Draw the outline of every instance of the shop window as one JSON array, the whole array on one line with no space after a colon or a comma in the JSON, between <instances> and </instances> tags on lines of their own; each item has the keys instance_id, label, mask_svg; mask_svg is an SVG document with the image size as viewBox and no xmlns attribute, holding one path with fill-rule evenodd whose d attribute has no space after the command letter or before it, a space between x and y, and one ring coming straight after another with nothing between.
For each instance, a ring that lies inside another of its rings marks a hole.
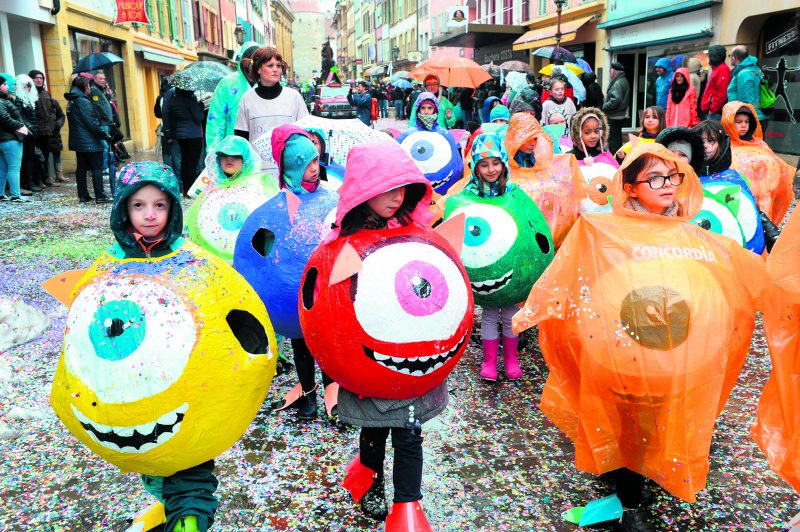
<instances>
[{"instance_id":1,"label":"shop window","mask_svg":"<svg viewBox=\"0 0 800 532\"><path fill-rule=\"evenodd\" d=\"M72 63L73 67L83 58L93 53L110 52L122 57L122 43L118 41L72 29L69 32ZM116 102L116 106L121 124L120 129L125 139L130 137L125 80L123 68L121 62L102 69L106 76L107 82L113 93L112 97Z\"/></svg>"}]
</instances>

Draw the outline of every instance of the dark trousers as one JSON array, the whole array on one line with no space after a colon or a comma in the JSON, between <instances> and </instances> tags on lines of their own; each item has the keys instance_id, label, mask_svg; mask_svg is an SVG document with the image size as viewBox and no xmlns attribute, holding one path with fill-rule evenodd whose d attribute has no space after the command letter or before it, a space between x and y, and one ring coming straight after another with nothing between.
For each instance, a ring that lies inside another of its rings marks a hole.
<instances>
[{"instance_id":1,"label":"dark trousers","mask_svg":"<svg viewBox=\"0 0 800 532\"><path fill-rule=\"evenodd\" d=\"M198 161L203 148L203 138L183 138L178 140L180 149L181 159L180 177L183 185L183 193L186 194L196 179L197 177L197 171Z\"/></svg>"},{"instance_id":2,"label":"dark trousers","mask_svg":"<svg viewBox=\"0 0 800 532\"><path fill-rule=\"evenodd\" d=\"M612 154L615 154L621 147L623 143L622 138L622 129L627 119L608 119L609 125L609 149Z\"/></svg>"},{"instance_id":3,"label":"dark trousers","mask_svg":"<svg viewBox=\"0 0 800 532\"><path fill-rule=\"evenodd\" d=\"M103 188L103 152L76 152L77 165L76 172L76 179L78 191L78 196L80 200L87 201L91 199L89 195L86 178L89 171L91 171L93 188L95 199L102 199L106 197Z\"/></svg>"},{"instance_id":4,"label":"dark trousers","mask_svg":"<svg viewBox=\"0 0 800 532\"><path fill-rule=\"evenodd\" d=\"M377 472L379 480L383 478L383 464L385 459L386 443L387 438L391 431L394 453L393 482L395 503L412 502L422 499L421 488L423 460L421 429L414 430L405 428L384 428L362 427L359 438L360 462L364 465Z\"/></svg>"},{"instance_id":5,"label":"dark trousers","mask_svg":"<svg viewBox=\"0 0 800 532\"><path fill-rule=\"evenodd\" d=\"M37 164L37 168L40 169L41 174L40 177L40 182L46 182L51 181L49 173L49 164L50 144L51 136L47 135L37 135L35 138L35 144L39 149L44 159L44 164L42 165Z\"/></svg>"},{"instance_id":6,"label":"dark trousers","mask_svg":"<svg viewBox=\"0 0 800 532\"><path fill-rule=\"evenodd\" d=\"M36 141L33 135L27 135L23 141L23 150L20 175L20 184L22 189L30 190L32 186L42 186L41 179L41 175L42 171L40 162L36 155L35 149L36 147Z\"/></svg>"},{"instance_id":7,"label":"dark trousers","mask_svg":"<svg viewBox=\"0 0 800 532\"><path fill-rule=\"evenodd\" d=\"M625 508L636 508L642 503L644 484L644 476L626 468L621 468L613 472L617 485L617 495L622 504Z\"/></svg>"},{"instance_id":8,"label":"dark trousers","mask_svg":"<svg viewBox=\"0 0 800 532\"><path fill-rule=\"evenodd\" d=\"M142 479L149 492L153 493L164 504L166 520L164 531L172 531L182 517L193 515L197 517L197 527L199 531L206 532L213 523L218 501L214 495L219 483L213 472L214 468L214 461L210 460L185 470L179 471L168 477L155 477L143 475Z\"/></svg>"},{"instance_id":9,"label":"dark trousers","mask_svg":"<svg viewBox=\"0 0 800 532\"><path fill-rule=\"evenodd\" d=\"M307 393L314 389L315 385L315 373L314 360L304 339L301 338L297 339L291 339L291 343L294 355L294 361L298 379L302 387L303 392ZM322 372L323 388L334 381L324 372Z\"/></svg>"}]
</instances>

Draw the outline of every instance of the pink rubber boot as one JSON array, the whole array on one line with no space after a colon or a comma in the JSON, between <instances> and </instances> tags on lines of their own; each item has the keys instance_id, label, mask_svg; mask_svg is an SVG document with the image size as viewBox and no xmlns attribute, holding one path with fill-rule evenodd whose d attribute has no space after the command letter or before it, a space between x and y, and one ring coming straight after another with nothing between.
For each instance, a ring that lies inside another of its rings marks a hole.
<instances>
[{"instance_id":1,"label":"pink rubber boot","mask_svg":"<svg viewBox=\"0 0 800 532\"><path fill-rule=\"evenodd\" d=\"M503 337L503 355L506 377L510 380L516 380L522 377L522 373L517 359L518 351L518 337Z\"/></svg>"},{"instance_id":2,"label":"pink rubber boot","mask_svg":"<svg viewBox=\"0 0 800 532\"><path fill-rule=\"evenodd\" d=\"M485 339L482 341L483 353L483 361L480 373L481 378L488 381L496 381L498 377L497 366L497 359L500 341L499 338L489 340Z\"/></svg>"}]
</instances>

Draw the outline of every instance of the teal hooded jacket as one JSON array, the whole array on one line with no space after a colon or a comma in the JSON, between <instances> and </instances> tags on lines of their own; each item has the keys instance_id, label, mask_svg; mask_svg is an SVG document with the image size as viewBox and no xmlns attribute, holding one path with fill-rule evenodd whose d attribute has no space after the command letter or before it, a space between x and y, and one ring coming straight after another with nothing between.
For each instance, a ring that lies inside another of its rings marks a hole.
<instances>
[{"instance_id":1,"label":"teal hooded jacket","mask_svg":"<svg viewBox=\"0 0 800 532\"><path fill-rule=\"evenodd\" d=\"M731 79L727 89L727 95L728 101L737 101L752 104L756 111L759 121L763 121L766 117L761 109L760 100L761 96L760 87L762 73L757 64L757 58L753 56L748 56L739 63L731 72Z\"/></svg>"},{"instance_id":2,"label":"teal hooded jacket","mask_svg":"<svg viewBox=\"0 0 800 532\"><path fill-rule=\"evenodd\" d=\"M135 258L160 257L176 251L182 244L183 216L180 189L177 178L170 167L154 161L129 163L120 170L110 217L110 226L117 242L109 251L109 254L118 259ZM171 205L164 238L154 245L149 246L138 240L133 231L127 211L127 200L136 191L149 183L166 192L171 200Z\"/></svg>"},{"instance_id":3,"label":"teal hooded jacket","mask_svg":"<svg viewBox=\"0 0 800 532\"><path fill-rule=\"evenodd\" d=\"M209 108L206 126L206 144L209 151L213 149L215 143L228 136L234 134L234 127L241 98L245 92L254 86L247 79L241 68L241 59L235 72L222 79L215 89ZM240 59L244 52L250 48L259 46L255 41L244 42L237 53Z\"/></svg>"}]
</instances>

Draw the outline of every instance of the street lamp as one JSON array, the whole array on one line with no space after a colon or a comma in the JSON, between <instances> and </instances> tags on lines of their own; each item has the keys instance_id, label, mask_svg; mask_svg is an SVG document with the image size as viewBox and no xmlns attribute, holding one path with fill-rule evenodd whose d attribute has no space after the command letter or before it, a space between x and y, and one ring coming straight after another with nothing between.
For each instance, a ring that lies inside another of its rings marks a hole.
<instances>
[{"instance_id":1,"label":"street lamp","mask_svg":"<svg viewBox=\"0 0 800 532\"><path fill-rule=\"evenodd\" d=\"M244 28L241 24L237 24L234 33L235 38L237 43L241 46L244 42L246 33Z\"/></svg>"},{"instance_id":2,"label":"street lamp","mask_svg":"<svg viewBox=\"0 0 800 532\"><path fill-rule=\"evenodd\" d=\"M553 0L556 6L557 18L557 30L555 35L556 43L556 48L559 48L562 35L560 27L562 10L567 4L569 0Z\"/></svg>"}]
</instances>

